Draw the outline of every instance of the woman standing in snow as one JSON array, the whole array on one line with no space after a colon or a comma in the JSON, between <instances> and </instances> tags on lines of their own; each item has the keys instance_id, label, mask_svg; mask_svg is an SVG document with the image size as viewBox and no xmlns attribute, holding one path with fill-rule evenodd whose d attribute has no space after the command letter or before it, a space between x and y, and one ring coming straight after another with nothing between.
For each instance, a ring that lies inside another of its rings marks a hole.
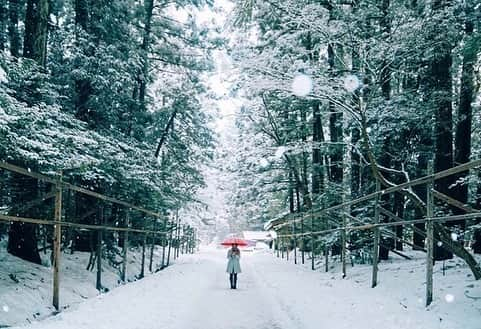
<instances>
[{"instance_id":1,"label":"woman standing in snow","mask_svg":"<svg viewBox=\"0 0 481 329\"><path fill-rule=\"evenodd\" d=\"M237 246L237 244L233 244L227 255L228 261L227 268L226 272L230 274L230 279L231 289L236 289L237 279L237 273L241 273L240 262L240 251Z\"/></svg>"}]
</instances>

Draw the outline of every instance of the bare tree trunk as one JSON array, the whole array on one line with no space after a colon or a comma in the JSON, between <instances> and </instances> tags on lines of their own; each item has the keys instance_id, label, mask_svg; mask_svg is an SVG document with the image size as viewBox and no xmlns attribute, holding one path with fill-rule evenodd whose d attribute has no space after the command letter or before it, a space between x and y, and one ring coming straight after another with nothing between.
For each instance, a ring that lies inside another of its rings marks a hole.
<instances>
[{"instance_id":1,"label":"bare tree trunk","mask_svg":"<svg viewBox=\"0 0 481 329\"><path fill-rule=\"evenodd\" d=\"M471 13L473 9L467 6L465 10L466 19L465 24L465 42L463 52L463 59L461 80L460 99L457 114L457 123L455 133L455 164L458 165L469 162L471 154L472 112L472 108L471 104L474 100L475 92L475 87L474 83L476 78L475 68L474 68L480 48L481 34L478 32L474 35L474 25ZM465 171L456 175L457 184L453 189L453 193L456 199L464 204L468 203L468 185L466 179L469 172ZM465 212L457 208L455 214L463 214Z\"/></svg>"},{"instance_id":2,"label":"bare tree trunk","mask_svg":"<svg viewBox=\"0 0 481 329\"><path fill-rule=\"evenodd\" d=\"M6 7L7 1L5 0L0 0L0 52L5 50L6 48L7 36L8 15L6 14L8 14L7 5Z\"/></svg>"},{"instance_id":3,"label":"bare tree trunk","mask_svg":"<svg viewBox=\"0 0 481 329\"><path fill-rule=\"evenodd\" d=\"M452 80L450 71L452 64L452 58L451 51L453 46L447 41L436 46L433 50L434 56L429 65L429 77L430 99L432 100L435 113L435 118L434 137L435 147L434 168L436 172L448 169L453 166L453 132L452 128L453 124L451 100L452 94ZM440 192L449 196L453 196L452 190L449 188L454 182L455 176L449 176L436 181L435 188ZM434 245L434 260L441 260L453 258L453 253L442 247ZM447 0L433 0L433 11L441 11L447 4ZM447 223L449 227L454 224Z\"/></svg>"},{"instance_id":4,"label":"bare tree trunk","mask_svg":"<svg viewBox=\"0 0 481 329\"><path fill-rule=\"evenodd\" d=\"M148 54L150 46L151 41L151 29L153 12L154 4L154 0L146 0L144 4L145 11L144 28L144 32L143 39L141 47L142 67L142 72L138 78L139 84L139 100L141 105L145 110L145 98L147 86L148 78L149 67Z\"/></svg>"},{"instance_id":5,"label":"bare tree trunk","mask_svg":"<svg viewBox=\"0 0 481 329\"><path fill-rule=\"evenodd\" d=\"M40 66L45 67L46 63L46 52L48 28L49 5L48 0L28 0L25 19L25 28L23 52L23 56L35 60Z\"/></svg>"}]
</instances>

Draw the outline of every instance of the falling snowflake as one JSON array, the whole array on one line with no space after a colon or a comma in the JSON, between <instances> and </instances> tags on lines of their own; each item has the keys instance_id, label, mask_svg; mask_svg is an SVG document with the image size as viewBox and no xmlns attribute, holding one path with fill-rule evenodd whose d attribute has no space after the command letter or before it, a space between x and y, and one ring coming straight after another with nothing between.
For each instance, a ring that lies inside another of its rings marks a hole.
<instances>
[{"instance_id":1,"label":"falling snowflake","mask_svg":"<svg viewBox=\"0 0 481 329\"><path fill-rule=\"evenodd\" d=\"M437 244L438 247L440 247L444 244L440 241L438 241Z\"/></svg>"},{"instance_id":2,"label":"falling snowflake","mask_svg":"<svg viewBox=\"0 0 481 329\"><path fill-rule=\"evenodd\" d=\"M360 87L360 82L357 76L353 75L348 75L344 77L344 88L349 92L353 92Z\"/></svg>"},{"instance_id":3,"label":"falling snowflake","mask_svg":"<svg viewBox=\"0 0 481 329\"><path fill-rule=\"evenodd\" d=\"M293 94L300 97L307 96L312 90L313 84L312 79L308 76L304 74L299 74L294 77L294 78L292 82L292 86L291 86Z\"/></svg>"},{"instance_id":4,"label":"falling snowflake","mask_svg":"<svg viewBox=\"0 0 481 329\"><path fill-rule=\"evenodd\" d=\"M446 302L451 303L453 302L455 298L454 299L454 295L450 294L446 294L445 297Z\"/></svg>"},{"instance_id":5,"label":"falling snowflake","mask_svg":"<svg viewBox=\"0 0 481 329\"><path fill-rule=\"evenodd\" d=\"M269 164L269 162L264 158L262 158L259 163L262 168L264 168L268 166Z\"/></svg>"},{"instance_id":6,"label":"falling snowflake","mask_svg":"<svg viewBox=\"0 0 481 329\"><path fill-rule=\"evenodd\" d=\"M4 312L9 312L9 307L6 305L5 304L2 308Z\"/></svg>"},{"instance_id":7,"label":"falling snowflake","mask_svg":"<svg viewBox=\"0 0 481 329\"><path fill-rule=\"evenodd\" d=\"M451 238L453 241L457 241L458 239L458 235L455 233L451 233Z\"/></svg>"}]
</instances>

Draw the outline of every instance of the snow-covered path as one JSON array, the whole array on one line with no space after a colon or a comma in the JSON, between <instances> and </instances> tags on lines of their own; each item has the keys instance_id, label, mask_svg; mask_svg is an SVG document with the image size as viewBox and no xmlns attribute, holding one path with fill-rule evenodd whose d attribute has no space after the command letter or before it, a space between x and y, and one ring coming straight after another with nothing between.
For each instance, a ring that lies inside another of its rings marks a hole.
<instances>
[{"instance_id":1,"label":"snow-covered path","mask_svg":"<svg viewBox=\"0 0 481 329\"><path fill-rule=\"evenodd\" d=\"M193 255L185 255L169 268L142 280L116 289L109 293L87 301L75 309L66 311L59 315L31 326L37 329L83 328L111 329L115 328L170 329L312 329L317 328L340 329L347 328L366 329L383 328L387 329L414 328L428 329L439 328L454 328L475 329L465 325L474 322L456 323L456 314L440 317L440 312L426 311L422 306L414 307L402 303L394 296L386 295L386 289L371 289L355 280L341 280L329 274L309 271L308 266L295 266L266 253L251 254L244 252L241 262L244 272L239 275L238 290L230 290L225 267L225 250L208 249ZM458 313L459 317L472 315Z\"/></svg>"}]
</instances>

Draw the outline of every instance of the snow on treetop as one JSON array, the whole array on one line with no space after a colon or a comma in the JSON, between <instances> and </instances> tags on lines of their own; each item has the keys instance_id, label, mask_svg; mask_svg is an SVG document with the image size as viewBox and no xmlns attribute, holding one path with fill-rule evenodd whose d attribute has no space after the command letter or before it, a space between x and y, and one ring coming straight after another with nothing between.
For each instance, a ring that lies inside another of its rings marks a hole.
<instances>
[{"instance_id":1,"label":"snow on treetop","mask_svg":"<svg viewBox=\"0 0 481 329\"><path fill-rule=\"evenodd\" d=\"M0 69L0 83L4 83L7 82L7 75L3 68L1 66Z\"/></svg>"}]
</instances>

